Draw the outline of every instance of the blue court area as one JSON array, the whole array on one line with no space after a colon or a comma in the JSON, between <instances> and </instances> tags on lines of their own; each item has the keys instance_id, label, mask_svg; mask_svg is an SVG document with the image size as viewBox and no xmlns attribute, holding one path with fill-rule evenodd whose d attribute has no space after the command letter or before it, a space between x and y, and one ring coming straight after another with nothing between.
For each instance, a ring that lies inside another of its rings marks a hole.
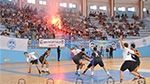
<instances>
[{"instance_id":1,"label":"blue court area","mask_svg":"<svg viewBox=\"0 0 150 84\"><path fill-rule=\"evenodd\" d=\"M94 76L90 76L90 71L86 71L88 72L84 75L79 76L75 75L75 72L64 73L60 74L52 74L44 77L50 78L53 78L55 80L63 80L71 82L75 82L77 78L81 78L83 80L84 84L105 84L108 78L106 74L103 70L97 70L99 71L95 71L95 75ZM119 80L119 70L110 70L110 73L115 81L116 82L120 81ZM124 80L131 80L135 77L128 71L125 71L124 74ZM150 77L150 73L146 72L141 72L139 73L143 75L142 76L146 77Z\"/></svg>"}]
</instances>

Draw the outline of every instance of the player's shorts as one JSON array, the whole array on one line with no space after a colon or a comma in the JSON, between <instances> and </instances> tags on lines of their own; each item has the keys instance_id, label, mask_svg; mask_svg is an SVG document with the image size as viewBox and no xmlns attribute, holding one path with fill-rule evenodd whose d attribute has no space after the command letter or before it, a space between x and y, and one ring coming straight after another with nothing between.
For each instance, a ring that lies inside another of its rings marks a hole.
<instances>
[{"instance_id":1,"label":"player's shorts","mask_svg":"<svg viewBox=\"0 0 150 84\"><path fill-rule=\"evenodd\" d=\"M137 63L133 61L125 61L122 65L120 69L121 71L125 71L127 68L130 72L134 71L137 67Z\"/></svg>"},{"instance_id":2,"label":"player's shorts","mask_svg":"<svg viewBox=\"0 0 150 84\"><path fill-rule=\"evenodd\" d=\"M141 62L139 61L141 60L137 60L136 62L137 66L139 66Z\"/></svg>"},{"instance_id":3,"label":"player's shorts","mask_svg":"<svg viewBox=\"0 0 150 84\"><path fill-rule=\"evenodd\" d=\"M136 62L138 67L140 65L140 61Z\"/></svg>"},{"instance_id":4,"label":"player's shorts","mask_svg":"<svg viewBox=\"0 0 150 84\"><path fill-rule=\"evenodd\" d=\"M92 60L88 66L86 67L90 68L93 64L94 68L98 63L100 66L100 67L104 67L104 64L102 60Z\"/></svg>"},{"instance_id":5,"label":"player's shorts","mask_svg":"<svg viewBox=\"0 0 150 84\"><path fill-rule=\"evenodd\" d=\"M98 61L94 61L94 65L95 67L98 63L100 67L104 67L104 64L102 60L96 60Z\"/></svg>"},{"instance_id":6,"label":"player's shorts","mask_svg":"<svg viewBox=\"0 0 150 84\"><path fill-rule=\"evenodd\" d=\"M41 56L39 59L39 61L42 63L40 64L46 64L47 60L43 57L45 56ZM44 60L44 63L43 62Z\"/></svg>"},{"instance_id":7,"label":"player's shorts","mask_svg":"<svg viewBox=\"0 0 150 84\"><path fill-rule=\"evenodd\" d=\"M140 60L138 56L134 55L130 56L136 61L137 66L141 65L140 64Z\"/></svg>"},{"instance_id":8,"label":"player's shorts","mask_svg":"<svg viewBox=\"0 0 150 84\"><path fill-rule=\"evenodd\" d=\"M93 63L92 65L92 62L90 62L87 67L89 68L92 67Z\"/></svg>"},{"instance_id":9,"label":"player's shorts","mask_svg":"<svg viewBox=\"0 0 150 84\"><path fill-rule=\"evenodd\" d=\"M74 63L76 64L80 64L80 59L73 58Z\"/></svg>"},{"instance_id":10,"label":"player's shorts","mask_svg":"<svg viewBox=\"0 0 150 84\"><path fill-rule=\"evenodd\" d=\"M34 60L31 60L30 63L33 64L38 64L38 59Z\"/></svg>"}]
</instances>

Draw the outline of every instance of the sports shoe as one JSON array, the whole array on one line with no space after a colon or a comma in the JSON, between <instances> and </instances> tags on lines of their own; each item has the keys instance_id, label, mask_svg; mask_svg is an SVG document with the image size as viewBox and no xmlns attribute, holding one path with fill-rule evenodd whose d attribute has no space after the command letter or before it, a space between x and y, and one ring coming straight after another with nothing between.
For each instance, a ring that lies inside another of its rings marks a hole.
<instances>
[{"instance_id":1,"label":"sports shoe","mask_svg":"<svg viewBox=\"0 0 150 84\"><path fill-rule=\"evenodd\" d=\"M135 77L135 78L132 79L132 81L138 80L139 79Z\"/></svg>"},{"instance_id":2,"label":"sports shoe","mask_svg":"<svg viewBox=\"0 0 150 84\"><path fill-rule=\"evenodd\" d=\"M49 70L48 72L47 70L46 73L50 74Z\"/></svg>"},{"instance_id":3,"label":"sports shoe","mask_svg":"<svg viewBox=\"0 0 150 84\"><path fill-rule=\"evenodd\" d=\"M45 73L45 71L43 70L40 71L43 73Z\"/></svg>"},{"instance_id":4,"label":"sports shoe","mask_svg":"<svg viewBox=\"0 0 150 84\"><path fill-rule=\"evenodd\" d=\"M120 83L124 82L123 81L123 79L120 79Z\"/></svg>"}]
</instances>

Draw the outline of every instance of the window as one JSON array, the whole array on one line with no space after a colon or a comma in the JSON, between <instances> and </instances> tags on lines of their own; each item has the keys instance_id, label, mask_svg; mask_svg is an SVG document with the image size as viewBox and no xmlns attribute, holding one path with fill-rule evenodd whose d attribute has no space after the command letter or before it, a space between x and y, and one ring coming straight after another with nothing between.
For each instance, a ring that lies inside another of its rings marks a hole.
<instances>
[{"instance_id":1,"label":"window","mask_svg":"<svg viewBox=\"0 0 150 84\"><path fill-rule=\"evenodd\" d=\"M118 11L126 11L126 8L124 7L120 7L119 6Z\"/></svg>"},{"instance_id":2,"label":"window","mask_svg":"<svg viewBox=\"0 0 150 84\"><path fill-rule=\"evenodd\" d=\"M128 11L134 12L135 10L135 8L133 7L129 8L128 7Z\"/></svg>"},{"instance_id":3,"label":"window","mask_svg":"<svg viewBox=\"0 0 150 84\"><path fill-rule=\"evenodd\" d=\"M35 0L27 0L27 3L35 4Z\"/></svg>"},{"instance_id":4,"label":"window","mask_svg":"<svg viewBox=\"0 0 150 84\"><path fill-rule=\"evenodd\" d=\"M116 11L116 7L114 7L114 11Z\"/></svg>"},{"instance_id":5,"label":"window","mask_svg":"<svg viewBox=\"0 0 150 84\"><path fill-rule=\"evenodd\" d=\"M66 8L67 7L67 3L60 3L59 6L61 7L65 7Z\"/></svg>"},{"instance_id":6,"label":"window","mask_svg":"<svg viewBox=\"0 0 150 84\"><path fill-rule=\"evenodd\" d=\"M106 11L107 9L107 7L105 6L100 6L99 9L102 10Z\"/></svg>"},{"instance_id":7,"label":"window","mask_svg":"<svg viewBox=\"0 0 150 84\"><path fill-rule=\"evenodd\" d=\"M70 3L69 4L69 8L76 8L76 4Z\"/></svg>"},{"instance_id":8,"label":"window","mask_svg":"<svg viewBox=\"0 0 150 84\"><path fill-rule=\"evenodd\" d=\"M46 1L42 0L40 0L39 3L39 4L44 5L46 5Z\"/></svg>"},{"instance_id":9,"label":"window","mask_svg":"<svg viewBox=\"0 0 150 84\"><path fill-rule=\"evenodd\" d=\"M143 8L143 10L145 13L147 9L145 8Z\"/></svg>"},{"instance_id":10,"label":"window","mask_svg":"<svg viewBox=\"0 0 150 84\"><path fill-rule=\"evenodd\" d=\"M91 7L90 5L90 9L95 10L97 10L97 6L96 5L92 5Z\"/></svg>"}]
</instances>

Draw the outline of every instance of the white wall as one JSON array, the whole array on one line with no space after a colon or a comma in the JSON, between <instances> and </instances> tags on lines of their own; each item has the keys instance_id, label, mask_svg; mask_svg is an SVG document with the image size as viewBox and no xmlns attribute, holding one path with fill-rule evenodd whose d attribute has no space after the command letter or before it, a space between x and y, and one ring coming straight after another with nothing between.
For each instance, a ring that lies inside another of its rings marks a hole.
<instances>
[{"instance_id":1,"label":"white wall","mask_svg":"<svg viewBox=\"0 0 150 84\"><path fill-rule=\"evenodd\" d=\"M139 13L138 0L115 0L115 6L116 8L121 7L125 7L126 9L127 12L127 8L135 7L135 11L137 14L138 16Z\"/></svg>"},{"instance_id":2,"label":"white wall","mask_svg":"<svg viewBox=\"0 0 150 84\"><path fill-rule=\"evenodd\" d=\"M125 8L131 7L135 7L135 9L138 16L139 13L139 9L138 4L139 6L138 1L140 0L115 0L115 7L127 7ZM91 6L89 5L105 6L107 6L107 12L109 15L109 9L110 11L109 4L109 0L87 0L88 2L88 9L87 7L88 11L90 11L89 7ZM83 0L59 0L59 2L63 2L68 3L66 4L73 3L77 5L77 6L76 10L79 11L81 11L81 1ZM32 5L34 7L38 7L38 9L45 9L45 5L39 5L38 2L40 0L36 0L36 4L29 4L28 2L28 5ZM150 0L145 0L144 5L144 7L150 10ZM22 5L27 4L25 2L28 0L21 0L25 3L22 3ZM50 0L46 0L50 2L46 3L48 4L52 1ZM17 1L19 0L15 0L13 1Z\"/></svg>"},{"instance_id":3,"label":"white wall","mask_svg":"<svg viewBox=\"0 0 150 84\"><path fill-rule=\"evenodd\" d=\"M71 3L78 5L77 6L76 10L79 11L81 11L81 0L59 0L59 2L63 2L68 4Z\"/></svg>"},{"instance_id":4,"label":"white wall","mask_svg":"<svg viewBox=\"0 0 150 84\"><path fill-rule=\"evenodd\" d=\"M98 9L95 11L99 10L100 5L101 6L106 6L107 8L107 10L106 11L102 11L104 12L108 14L109 14L109 8L110 10L109 5L109 0L88 0L88 13L90 10L90 6L95 5L98 7ZM91 11L92 11L92 10L91 9ZM94 10L93 9L93 11L94 11Z\"/></svg>"}]
</instances>

